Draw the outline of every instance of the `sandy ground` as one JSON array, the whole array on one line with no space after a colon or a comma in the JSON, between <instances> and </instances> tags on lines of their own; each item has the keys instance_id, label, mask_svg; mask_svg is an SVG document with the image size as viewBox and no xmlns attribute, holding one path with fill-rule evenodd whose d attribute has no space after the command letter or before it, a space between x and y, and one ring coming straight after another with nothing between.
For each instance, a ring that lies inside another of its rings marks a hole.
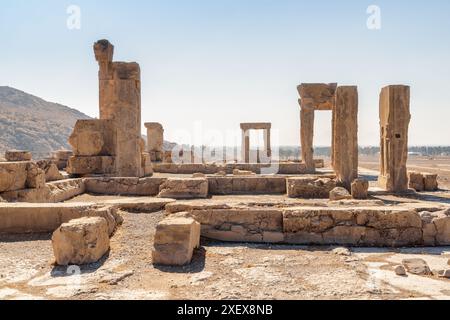
<instances>
[{"instance_id":1,"label":"sandy ground","mask_svg":"<svg viewBox=\"0 0 450 320\"><path fill-rule=\"evenodd\" d=\"M427 248L396 250L360 248L351 249L349 254L340 255L333 252L333 247L276 246L248 244L227 244L202 241L202 248L195 253L193 263L187 267L153 267L151 259L152 240L156 224L163 217L163 213L145 214L132 214L123 212L124 223L111 240L111 250L108 256L98 263L81 267L53 267L50 234L22 236L0 236L0 299L238 299L450 299L450 280L418 276L398 277L393 271L393 267L409 256L420 257L426 260L432 269L445 269L450 258L450 248Z\"/></svg>"}]
</instances>

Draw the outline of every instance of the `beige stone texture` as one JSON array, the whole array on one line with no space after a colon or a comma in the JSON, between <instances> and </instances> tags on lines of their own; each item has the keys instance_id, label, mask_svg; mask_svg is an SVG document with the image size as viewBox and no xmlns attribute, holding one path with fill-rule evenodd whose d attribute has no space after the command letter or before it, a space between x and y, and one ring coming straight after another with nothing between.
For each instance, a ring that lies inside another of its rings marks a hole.
<instances>
[{"instance_id":1,"label":"beige stone texture","mask_svg":"<svg viewBox=\"0 0 450 320\"><path fill-rule=\"evenodd\" d=\"M428 265L423 259L414 258L412 259L404 259L402 262L403 266L406 268L407 272L416 275L431 275L432 273Z\"/></svg>"},{"instance_id":2,"label":"beige stone texture","mask_svg":"<svg viewBox=\"0 0 450 320\"><path fill-rule=\"evenodd\" d=\"M351 187L351 193L353 198L355 199L364 200L368 198L369 181L364 179L356 179L352 182Z\"/></svg>"},{"instance_id":3,"label":"beige stone texture","mask_svg":"<svg viewBox=\"0 0 450 320\"><path fill-rule=\"evenodd\" d=\"M12 191L17 190L23 189L26 187L27 177L27 170L29 162L0 162L0 192Z\"/></svg>"},{"instance_id":4,"label":"beige stone texture","mask_svg":"<svg viewBox=\"0 0 450 320\"><path fill-rule=\"evenodd\" d=\"M380 95L380 116L381 138L381 159L379 185L386 190L392 192L402 192L408 190L408 181L406 164L408 156L408 137L409 125L411 117L410 112L410 89L408 86L396 85L394 86L388 86L383 88Z\"/></svg>"},{"instance_id":5,"label":"beige stone texture","mask_svg":"<svg viewBox=\"0 0 450 320\"><path fill-rule=\"evenodd\" d=\"M349 193L347 189L341 187L337 187L330 191L329 196L331 201L347 200L352 199L352 197L350 193Z\"/></svg>"},{"instance_id":6,"label":"beige stone texture","mask_svg":"<svg viewBox=\"0 0 450 320\"><path fill-rule=\"evenodd\" d=\"M286 194L286 178L277 176L247 176L243 177L235 176L208 176L209 192L212 195L222 195L255 194Z\"/></svg>"},{"instance_id":7,"label":"beige stone texture","mask_svg":"<svg viewBox=\"0 0 450 320\"><path fill-rule=\"evenodd\" d=\"M287 183L287 193L288 197L293 198L300 198L311 199L315 198L320 199L328 199L332 190L336 187L336 180L327 178L303 177L293 177L286 179Z\"/></svg>"},{"instance_id":8,"label":"beige stone texture","mask_svg":"<svg viewBox=\"0 0 450 320\"><path fill-rule=\"evenodd\" d=\"M150 154L145 152L141 153L142 160L143 172L144 176L152 176L153 174L153 168Z\"/></svg>"},{"instance_id":9,"label":"beige stone texture","mask_svg":"<svg viewBox=\"0 0 450 320\"><path fill-rule=\"evenodd\" d=\"M15 150L5 151L5 157L6 161L12 162L25 161L30 161L32 160L32 156L31 152L27 151Z\"/></svg>"},{"instance_id":10,"label":"beige stone texture","mask_svg":"<svg viewBox=\"0 0 450 320\"><path fill-rule=\"evenodd\" d=\"M118 214L117 209L112 206L104 206L91 203L6 203L0 205L0 233L22 234L25 233L44 233L53 232L65 222L83 217L103 217L107 222L107 230L111 236L114 231L122 222L122 217Z\"/></svg>"},{"instance_id":11,"label":"beige stone texture","mask_svg":"<svg viewBox=\"0 0 450 320\"><path fill-rule=\"evenodd\" d=\"M114 174L116 171L115 162L116 164L116 157L110 156L95 156L89 157L87 156L81 157L74 156L69 159L68 166L66 169L69 174L77 175L100 174Z\"/></svg>"},{"instance_id":12,"label":"beige stone texture","mask_svg":"<svg viewBox=\"0 0 450 320\"><path fill-rule=\"evenodd\" d=\"M149 152L153 152L156 154L154 155L162 154L163 150L164 136L164 130L162 125L158 123L145 123L145 127L147 128L147 151ZM156 161L161 161L161 159L156 159Z\"/></svg>"},{"instance_id":13,"label":"beige stone texture","mask_svg":"<svg viewBox=\"0 0 450 320\"><path fill-rule=\"evenodd\" d=\"M413 189L418 192L421 192L425 190L424 181L424 177L422 173L418 172L408 172L408 176L409 186L410 189Z\"/></svg>"},{"instance_id":14,"label":"beige stone texture","mask_svg":"<svg viewBox=\"0 0 450 320\"><path fill-rule=\"evenodd\" d=\"M57 165L55 164L54 160L39 160L41 161L37 161L37 166L45 172L45 178L46 182L50 182L54 181L63 180L64 178L63 176L60 172Z\"/></svg>"},{"instance_id":15,"label":"beige stone texture","mask_svg":"<svg viewBox=\"0 0 450 320\"><path fill-rule=\"evenodd\" d=\"M315 116L314 114L314 110L308 109L302 107L301 112L300 120L301 126L301 145L302 159L305 164L307 168L307 172L311 173L315 172L314 153L313 143L314 131L314 120Z\"/></svg>"},{"instance_id":16,"label":"beige stone texture","mask_svg":"<svg viewBox=\"0 0 450 320\"><path fill-rule=\"evenodd\" d=\"M423 226L423 232L424 244L431 246L439 245L441 246L450 245L450 211L448 208L447 210L435 212L421 212L420 215L422 220Z\"/></svg>"},{"instance_id":17,"label":"beige stone texture","mask_svg":"<svg viewBox=\"0 0 450 320\"><path fill-rule=\"evenodd\" d=\"M153 264L159 265L178 266L186 265L190 263L195 249L200 247L200 224L193 219L180 217L170 217L160 222L157 226L154 239L154 249L152 252L152 258Z\"/></svg>"},{"instance_id":18,"label":"beige stone texture","mask_svg":"<svg viewBox=\"0 0 450 320\"><path fill-rule=\"evenodd\" d=\"M338 184L350 190L351 184L358 176L358 92L356 86L339 86L336 91L336 104L333 111L333 146L332 150L333 156L333 167L336 174Z\"/></svg>"},{"instance_id":19,"label":"beige stone texture","mask_svg":"<svg viewBox=\"0 0 450 320\"><path fill-rule=\"evenodd\" d=\"M198 198L206 198L208 195L208 180L204 178L169 178L160 185L158 197L161 198L187 199Z\"/></svg>"},{"instance_id":20,"label":"beige stone texture","mask_svg":"<svg viewBox=\"0 0 450 320\"><path fill-rule=\"evenodd\" d=\"M438 175L436 174L424 173L424 187L425 191L437 191L439 188L438 179Z\"/></svg>"},{"instance_id":21,"label":"beige stone texture","mask_svg":"<svg viewBox=\"0 0 450 320\"><path fill-rule=\"evenodd\" d=\"M337 83L323 84L325 83L303 83L297 88L301 98L303 100L304 106L308 108L312 108L316 110L332 110L335 104L334 100L337 87Z\"/></svg>"},{"instance_id":22,"label":"beige stone texture","mask_svg":"<svg viewBox=\"0 0 450 320\"><path fill-rule=\"evenodd\" d=\"M105 219L100 217L86 217L74 220L62 224L53 234L52 239L53 251L55 256L56 264L65 266L68 265L80 265L92 263L99 261L109 250L110 243L107 223Z\"/></svg>"},{"instance_id":23,"label":"beige stone texture","mask_svg":"<svg viewBox=\"0 0 450 320\"><path fill-rule=\"evenodd\" d=\"M97 119L93 120L78 120L75 125L74 129L69 139L69 143L72 145L74 156L112 156L116 155L116 146L117 142L116 131L116 126L114 120L100 120Z\"/></svg>"},{"instance_id":24,"label":"beige stone texture","mask_svg":"<svg viewBox=\"0 0 450 320\"><path fill-rule=\"evenodd\" d=\"M242 170L236 169L234 169L233 171L233 175L236 176L253 176L257 174L253 173L255 172Z\"/></svg>"},{"instance_id":25,"label":"beige stone texture","mask_svg":"<svg viewBox=\"0 0 450 320\"><path fill-rule=\"evenodd\" d=\"M167 180L166 178L157 178L153 177L139 178L124 178L95 177L91 178L85 178L84 183L86 188L86 192L97 194L110 195L137 196L156 196L159 194L160 186L163 182Z\"/></svg>"},{"instance_id":26,"label":"beige stone texture","mask_svg":"<svg viewBox=\"0 0 450 320\"><path fill-rule=\"evenodd\" d=\"M45 173L37 164L33 162L29 162L27 166L27 173L26 188L35 189L37 189L45 187L46 182Z\"/></svg>"}]
</instances>

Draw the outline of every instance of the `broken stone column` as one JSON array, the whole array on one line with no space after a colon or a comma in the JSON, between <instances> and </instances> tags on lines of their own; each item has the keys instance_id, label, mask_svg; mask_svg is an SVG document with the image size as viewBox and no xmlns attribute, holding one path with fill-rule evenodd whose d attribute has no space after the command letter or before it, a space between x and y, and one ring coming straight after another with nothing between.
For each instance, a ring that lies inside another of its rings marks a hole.
<instances>
[{"instance_id":1,"label":"broken stone column","mask_svg":"<svg viewBox=\"0 0 450 320\"><path fill-rule=\"evenodd\" d=\"M344 186L347 190L351 190L351 183L358 178L358 92L356 86L342 86L337 88L336 93L336 102L333 115L334 121L333 135L334 139L333 148L333 165L338 184Z\"/></svg>"},{"instance_id":2,"label":"broken stone column","mask_svg":"<svg viewBox=\"0 0 450 320\"><path fill-rule=\"evenodd\" d=\"M152 161L156 161L158 162L162 161L163 156L164 130L162 125L158 123L145 123L145 127L147 128L147 150L150 154Z\"/></svg>"},{"instance_id":3,"label":"broken stone column","mask_svg":"<svg viewBox=\"0 0 450 320\"><path fill-rule=\"evenodd\" d=\"M411 116L410 111L410 87L402 85L392 85L382 89L380 96L380 119L381 135L380 168L379 185L386 190L392 192L402 192L408 190L408 179L406 166L408 154L408 133Z\"/></svg>"},{"instance_id":4,"label":"broken stone column","mask_svg":"<svg viewBox=\"0 0 450 320\"><path fill-rule=\"evenodd\" d=\"M139 177L143 175L143 167L141 163L142 159L141 154L144 150L141 150L140 144L141 134L141 97L140 68L137 63L113 62L114 47L106 40L101 40L94 44L95 57L99 64L100 119L105 119L114 120L116 124L117 133L116 160L115 158L116 175L124 177Z\"/></svg>"}]
</instances>

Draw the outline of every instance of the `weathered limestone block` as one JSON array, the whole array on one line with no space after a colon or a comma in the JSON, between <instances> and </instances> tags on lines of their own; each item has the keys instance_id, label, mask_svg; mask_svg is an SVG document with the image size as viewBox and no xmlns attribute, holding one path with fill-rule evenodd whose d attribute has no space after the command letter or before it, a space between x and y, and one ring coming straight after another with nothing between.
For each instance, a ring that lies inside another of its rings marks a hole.
<instances>
[{"instance_id":1,"label":"weathered limestone block","mask_svg":"<svg viewBox=\"0 0 450 320\"><path fill-rule=\"evenodd\" d=\"M46 180L45 177L45 172L41 169L39 168L37 164L33 162L29 162L27 166L27 173L26 188L35 189L37 189L45 187Z\"/></svg>"},{"instance_id":2,"label":"weathered limestone block","mask_svg":"<svg viewBox=\"0 0 450 320\"><path fill-rule=\"evenodd\" d=\"M150 154L145 152L144 152L140 155L142 155L142 163L144 176L152 176L153 174L153 168Z\"/></svg>"},{"instance_id":3,"label":"weathered limestone block","mask_svg":"<svg viewBox=\"0 0 450 320\"><path fill-rule=\"evenodd\" d=\"M155 178L151 177L143 178L99 178L85 178L84 181L86 188L86 192L97 194L113 195L144 196L155 196L159 194L160 186L167 178Z\"/></svg>"},{"instance_id":4,"label":"weathered limestone block","mask_svg":"<svg viewBox=\"0 0 450 320\"><path fill-rule=\"evenodd\" d=\"M12 162L25 161L30 161L32 160L32 156L31 152L27 151L15 150L5 151L5 157L6 161Z\"/></svg>"},{"instance_id":5,"label":"weathered limestone block","mask_svg":"<svg viewBox=\"0 0 450 320\"><path fill-rule=\"evenodd\" d=\"M380 96L380 116L381 138L381 150L380 154L381 160L379 181L379 185L386 190L392 192L405 192L408 188L407 166L406 168L408 153L408 135L409 125L411 117L410 112L410 87L399 85L389 86L382 89Z\"/></svg>"},{"instance_id":6,"label":"weathered limestone block","mask_svg":"<svg viewBox=\"0 0 450 320\"><path fill-rule=\"evenodd\" d=\"M41 160L37 162L38 167L44 171L45 172L45 176L46 182L49 182L56 181L64 179L63 175L60 172L57 166L53 161L54 160Z\"/></svg>"},{"instance_id":7,"label":"weathered limestone block","mask_svg":"<svg viewBox=\"0 0 450 320\"><path fill-rule=\"evenodd\" d=\"M71 144L75 156L114 156L116 153L116 149L117 139L115 122L112 120L100 120L96 119L94 120L78 120L75 125L74 129L69 139L69 143Z\"/></svg>"},{"instance_id":8,"label":"weathered limestone block","mask_svg":"<svg viewBox=\"0 0 450 320\"><path fill-rule=\"evenodd\" d=\"M422 220L423 228L423 234L424 244L429 246L442 245L440 246L450 245L450 210L447 210L435 212L421 212L420 215Z\"/></svg>"},{"instance_id":9,"label":"weathered limestone block","mask_svg":"<svg viewBox=\"0 0 450 320\"><path fill-rule=\"evenodd\" d=\"M73 156L73 151L69 150L60 150L53 153L53 159L59 170L65 170L65 169L67 166L68 161L71 156Z\"/></svg>"},{"instance_id":10,"label":"weathered limestone block","mask_svg":"<svg viewBox=\"0 0 450 320\"><path fill-rule=\"evenodd\" d=\"M334 106L335 102L335 96L337 87L337 83L332 83L328 84L322 83L304 83L297 87L300 96L306 106L312 107L316 110L332 110Z\"/></svg>"},{"instance_id":11,"label":"weathered limestone block","mask_svg":"<svg viewBox=\"0 0 450 320\"><path fill-rule=\"evenodd\" d=\"M63 266L71 264L80 265L92 263L99 261L109 250L110 241L108 233L108 228L106 220L100 217L85 217L62 224L53 234L52 238L52 242L56 263Z\"/></svg>"},{"instance_id":12,"label":"weathered limestone block","mask_svg":"<svg viewBox=\"0 0 450 320\"><path fill-rule=\"evenodd\" d=\"M302 106L301 113L301 145L302 159L306 166L307 173L314 173L316 168L314 161L314 150L313 146L314 128L314 119L315 117L313 109L308 109Z\"/></svg>"},{"instance_id":13,"label":"weathered limestone block","mask_svg":"<svg viewBox=\"0 0 450 320\"><path fill-rule=\"evenodd\" d=\"M159 156L164 150L163 151L164 137L164 130L162 125L158 123L146 123L144 124L147 129L147 151L152 152L154 152L156 156L158 152ZM160 158L159 161L161 160Z\"/></svg>"},{"instance_id":14,"label":"weathered limestone block","mask_svg":"<svg viewBox=\"0 0 450 320\"><path fill-rule=\"evenodd\" d=\"M358 92L356 86L343 86L336 89L336 104L333 110L333 146L332 150L333 156L333 167L336 174L337 183L350 190L351 184L358 176Z\"/></svg>"},{"instance_id":15,"label":"weathered limestone block","mask_svg":"<svg viewBox=\"0 0 450 320\"><path fill-rule=\"evenodd\" d=\"M287 178L287 193L288 197L293 198L301 198L310 199L317 198L317 199L324 198L322 199L329 198L330 194L330 191L336 187L336 181L332 179L324 178L297 177L296 177L292 178Z\"/></svg>"},{"instance_id":16,"label":"weathered limestone block","mask_svg":"<svg viewBox=\"0 0 450 320\"><path fill-rule=\"evenodd\" d=\"M341 187L337 187L330 191L329 196L331 201L347 200L352 199L352 197L350 193L349 193L347 189Z\"/></svg>"},{"instance_id":17,"label":"weathered limestone block","mask_svg":"<svg viewBox=\"0 0 450 320\"><path fill-rule=\"evenodd\" d=\"M437 174L433 174L425 173L424 176L424 187L425 191L436 191L439 189L438 180L438 176Z\"/></svg>"},{"instance_id":18,"label":"weathered limestone block","mask_svg":"<svg viewBox=\"0 0 450 320\"><path fill-rule=\"evenodd\" d=\"M368 196L369 183L367 180L363 179L355 179L352 183L351 188L351 192L353 199L364 200L368 198Z\"/></svg>"},{"instance_id":19,"label":"weathered limestone block","mask_svg":"<svg viewBox=\"0 0 450 320\"><path fill-rule=\"evenodd\" d=\"M69 174L79 175L98 174L115 174L115 157L110 156L106 156L80 157L74 156L69 159L68 167L66 169Z\"/></svg>"},{"instance_id":20,"label":"weathered limestone block","mask_svg":"<svg viewBox=\"0 0 450 320\"><path fill-rule=\"evenodd\" d=\"M418 192L424 191L424 177L422 173L418 172L408 172L409 188L413 189Z\"/></svg>"},{"instance_id":21,"label":"weathered limestone block","mask_svg":"<svg viewBox=\"0 0 450 320\"><path fill-rule=\"evenodd\" d=\"M160 222L157 226L154 241L154 248L152 252L152 256L153 264L159 265L178 266L186 265L190 263L192 259L194 250L195 249L200 247L200 224L193 219L180 217L170 217Z\"/></svg>"},{"instance_id":22,"label":"weathered limestone block","mask_svg":"<svg viewBox=\"0 0 450 320\"><path fill-rule=\"evenodd\" d=\"M160 191L158 195L159 198L189 199L194 198L206 198L208 195L208 180L204 178L169 178L160 185Z\"/></svg>"},{"instance_id":23,"label":"weathered limestone block","mask_svg":"<svg viewBox=\"0 0 450 320\"><path fill-rule=\"evenodd\" d=\"M26 187L27 177L27 170L29 162L0 162L0 192L10 191L23 189Z\"/></svg>"}]
</instances>

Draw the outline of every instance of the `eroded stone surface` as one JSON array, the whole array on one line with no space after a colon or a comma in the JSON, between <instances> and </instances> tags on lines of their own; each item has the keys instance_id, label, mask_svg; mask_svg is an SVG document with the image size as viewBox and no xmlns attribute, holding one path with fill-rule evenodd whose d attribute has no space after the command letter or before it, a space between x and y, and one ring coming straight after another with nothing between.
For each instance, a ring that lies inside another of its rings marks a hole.
<instances>
[{"instance_id":1,"label":"eroded stone surface","mask_svg":"<svg viewBox=\"0 0 450 320\"><path fill-rule=\"evenodd\" d=\"M32 160L32 156L31 152L27 151L15 150L5 151L5 157L6 161L12 162L23 161L30 161Z\"/></svg>"},{"instance_id":2,"label":"eroded stone surface","mask_svg":"<svg viewBox=\"0 0 450 320\"><path fill-rule=\"evenodd\" d=\"M83 217L85 218L75 219L63 224L53 233L52 242L56 263L59 265L70 265L68 264L80 265L97 262L106 254L109 249L109 239L107 222L104 218L98 217Z\"/></svg>"},{"instance_id":3,"label":"eroded stone surface","mask_svg":"<svg viewBox=\"0 0 450 320\"><path fill-rule=\"evenodd\" d=\"M332 179L324 178L298 177L293 178L287 178L287 193L288 197L295 198L318 198L316 199L325 198L329 198L331 189L332 191L336 186L336 181Z\"/></svg>"},{"instance_id":4,"label":"eroded stone surface","mask_svg":"<svg viewBox=\"0 0 450 320\"><path fill-rule=\"evenodd\" d=\"M161 184L159 188L159 192L158 197L161 198L188 199L195 198L206 198L208 195L208 180L204 178L169 178Z\"/></svg>"},{"instance_id":5,"label":"eroded stone surface","mask_svg":"<svg viewBox=\"0 0 450 320\"><path fill-rule=\"evenodd\" d=\"M170 217L160 222L157 226L154 241L154 249L152 253L152 260L154 264L174 266L185 265L190 263L193 255L194 249L200 247L200 224L193 219L180 217Z\"/></svg>"}]
</instances>

